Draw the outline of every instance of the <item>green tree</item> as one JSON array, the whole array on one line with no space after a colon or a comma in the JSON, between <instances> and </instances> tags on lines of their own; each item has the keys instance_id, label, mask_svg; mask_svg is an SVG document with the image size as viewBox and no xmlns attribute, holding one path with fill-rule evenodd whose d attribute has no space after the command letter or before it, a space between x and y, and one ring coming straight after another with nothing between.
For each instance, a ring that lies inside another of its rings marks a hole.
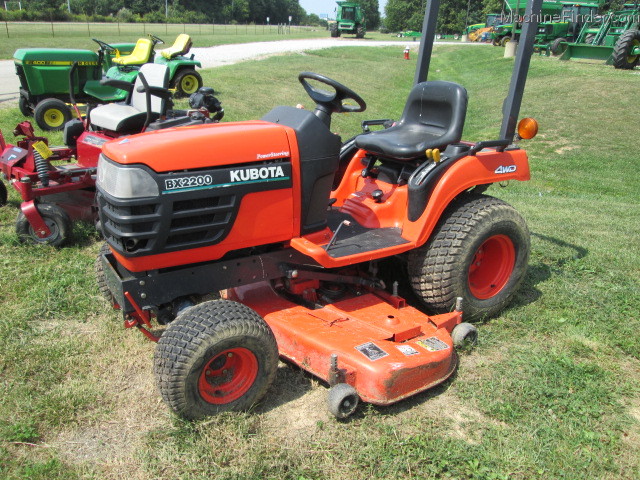
<instances>
[{"instance_id":1,"label":"green tree","mask_svg":"<svg viewBox=\"0 0 640 480\"><path fill-rule=\"evenodd\" d=\"M365 13L366 26L368 30L374 30L378 28L380 24L379 4L378 0L352 0L353 2L361 5Z\"/></svg>"},{"instance_id":2,"label":"green tree","mask_svg":"<svg viewBox=\"0 0 640 480\"><path fill-rule=\"evenodd\" d=\"M482 0L441 0L437 23L437 32L449 34L462 32L465 27L466 22L473 23L483 17L482 12ZM422 27L426 5L426 0L389 0L385 9L386 16L385 25L389 31L415 30L420 31ZM467 18L467 10L469 10L469 14Z\"/></svg>"}]
</instances>

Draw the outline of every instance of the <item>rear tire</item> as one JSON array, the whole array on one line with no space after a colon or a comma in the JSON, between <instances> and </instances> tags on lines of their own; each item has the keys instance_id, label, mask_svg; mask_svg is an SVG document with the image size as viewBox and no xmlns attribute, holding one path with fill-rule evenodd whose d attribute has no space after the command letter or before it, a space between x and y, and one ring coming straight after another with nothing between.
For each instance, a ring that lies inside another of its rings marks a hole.
<instances>
[{"instance_id":1,"label":"rear tire","mask_svg":"<svg viewBox=\"0 0 640 480\"><path fill-rule=\"evenodd\" d=\"M156 381L163 399L177 414L188 419L197 419L222 412L248 409L263 397L275 377L278 361L278 351L276 341L268 325L256 312L242 304L225 300L203 302L189 309L170 324L158 343L154 357Z\"/></svg>"},{"instance_id":2,"label":"rear tire","mask_svg":"<svg viewBox=\"0 0 640 480\"><path fill-rule=\"evenodd\" d=\"M437 313L445 313L451 310L457 296L464 298L464 319L470 320L493 316L507 306L514 296L526 273L530 247L529 232L524 220L513 207L499 199L482 195L466 195L453 203L443 214L439 224L426 244L410 253L408 265L413 290L429 309Z\"/></svg>"},{"instance_id":3,"label":"rear tire","mask_svg":"<svg viewBox=\"0 0 640 480\"><path fill-rule=\"evenodd\" d=\"M42 130L49 131L58 131L63 129L66 122L68 122L72 117L71 109L61 100L54 98L48 98L39 102L36 106L34 112L35 121Z\"/></svg>"},{"instance_id":4,"label":"rear tire","mask_svg":"<svg viewBox=\"0 0 640 480\"><path fill-rule=\"evenodd\" d=\"M38 237L27 218L21 210L16 221L16 232L20 241L24 243L43 244L47 244L56 247L62 246L69 240L72 230L72 223L66 211L57 205L42 203L36 207L51 232L50 236L43 238Z\"/></svg>"},{"instance_id":5,"label":"rear tire","mask_svg":"<svg viewBox=\"0 0 640 480\"><path fill-rule=\"evenodd\" d=\"M335 38L339 37L339 33L337 24L336 23L332 23L329 28L331 37Z\"/></svg>"},{"instance_id":6,"label":"rear tire","mask_svg":"<svg viewBox=\"0 0 640 480\"><path fill-rule=\"evenodd\" d=\"M640 61L640 55L630 55L631 51L635 48L640 46L640 30L628 30L621 35L615 45L612 56L613 64L616 69L632 69L636 67Z\"/></svg>"},{"instance_id":7,"label":"rear tire","mask_svg":"<svg viewBox=\"0 0 640 480\"><path fill-rule=\"evenodd\" d=\"M364 38L366 34L366 32L365 28L361 27L358 27L357 30L356 34L356 38Z\"/></svg>"},{"instance_id":8,"label":"rear tire","mask_svg":"<svg viewBox=\"0 0 640 480\"><path fill-rule=\"evenodd\" d=\"M176 97L187 97L196 92L202 87L203 83L202 79L199 73L192 69L185 69L180 71L179 71L174 79L173 84L176 89Z\"/></svg>"}]
</instances>

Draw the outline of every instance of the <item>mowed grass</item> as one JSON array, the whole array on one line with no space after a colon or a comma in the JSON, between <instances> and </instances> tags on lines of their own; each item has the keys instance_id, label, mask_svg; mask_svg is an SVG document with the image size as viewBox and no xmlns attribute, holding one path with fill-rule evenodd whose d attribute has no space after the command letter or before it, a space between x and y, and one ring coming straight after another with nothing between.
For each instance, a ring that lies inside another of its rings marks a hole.
<instances>
[{"instance_id":1,"label":"mowed grass","mask_svg":"<svg viewBox=\"0 0 640 480\"><path fill-rule=\"evenodd\" d=\"M533 57L522 113L539 119L540 134L524 144L530 154L532 181L491 187L488 192L513 204L525 216L532 234L532 252L526 280L510 309L478 326L481 338L477 349L463 354L456 377L431 391L384 409L366 406L344 424L333 420L324 407L326 387L299 371L283 365L264 402L249 413L223 415L193 424L176 419L161 402L152 379L153 345L136 332L122 329L120 316L101 301L94 283L92 265L101 241L88 226L77 225L74 245L60 250L18 245L13 228L19 200L12 190L9 204L0 210L0 479L65 479L82 478L173 479L369 479L373 478L526 479L640 479L640 348L638 310L640 303L640 228L637 135L640 113L627 100L638 82L638 72L618 71L603 65L563 63L544 57ZM406 62L398 48L370 49L343 48L264 59L203 72L205 83L214 87L227 112L225 121L259 118L277 104L312 106L295 77L302 70L321 72L353 88L366 99L370 108L363 114L335 115L332 129L347 138L357 133L362 119L399 118L413 78L415 54ZM434 51L430 79L452 80L467 86L470 98L464 139L496 139L512 61L502 58L502 49L438 47ZM0 125L7 139L20 116L17 110L3 110Z\"/></svg>"},{"instance_id":2,"label":"mowed grass","mask_svg":"<svg viewBox=\"0 0 640 480\"><path fill-rule=\"evenodd\" d=\"M195 47L207 47L225 44L315 38L330 38L329 31L322 27L293 26L285 28L273 25L169 24L107 23L58 23L8 22L0 31L0 59L12 59L16 48L65 48L86 49L97 51L98 45L90 39L96 38L107 43L135 43L137 39L152 34L162 39L166 44L158 45L157 49L168 48L179 34L186 33L190 35ZM412 39L399 38L391 34L381 34L377 32L368 32L364 40L389 40L412 43ZM354 39L355 35L344 35L344 39Z\"/></svg>"}]
</instances>

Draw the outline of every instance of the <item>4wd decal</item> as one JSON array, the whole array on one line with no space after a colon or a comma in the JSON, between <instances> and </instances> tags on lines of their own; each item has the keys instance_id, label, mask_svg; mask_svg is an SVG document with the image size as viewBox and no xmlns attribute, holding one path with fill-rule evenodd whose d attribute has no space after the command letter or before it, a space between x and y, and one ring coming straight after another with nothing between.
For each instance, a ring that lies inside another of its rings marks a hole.
<instances>
[{"instance_id":1,"label":"4wd decal","mask_svg":"<svg viewBox=\"0 0 640 480\"><path fill-rule=\"evenodd\" d=\"M516 171L518 166L514 165L504 166L500 165L494 172L496 174L501 174L512 173Z\"/></svg>"}]
</instances>

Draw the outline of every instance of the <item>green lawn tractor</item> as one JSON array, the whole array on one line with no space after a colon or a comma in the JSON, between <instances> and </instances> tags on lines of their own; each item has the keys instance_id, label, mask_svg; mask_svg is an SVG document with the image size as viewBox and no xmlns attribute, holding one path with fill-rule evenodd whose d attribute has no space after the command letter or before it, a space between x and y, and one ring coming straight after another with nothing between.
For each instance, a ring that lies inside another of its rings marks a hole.
<instances>
[{"instance_id":1,"label":"green lawn tractor","mask_svg":"<svg viewBox=\"0 0 640 480\"><path fill-rule=\"evenodd\" d=\"M336 21L328 23L331 37L339 37L343 34L351 34L356 36L356 38L363 38L366 33L366 24L364 11L358 3L342 1L337 1L338 6L336 10Z\"/></svg>"},{"instance_id":2,"label":"green lawn tractor","mask_svg":"<svg viewBox=\"0 0 640 480\"><path fill-rule=\"evenodd\" d=\"M623 10L612 12L584 25L575 43L567 43L566 48L560 60L579 59L601 60L619 69L633 69L640 61L640 7L637 3L632 5L626 5Z\"/></svg>"},{"instance_id":3,"label":"green lawn tractor","mask_svg":"<svg viewBox=\"0 0 640 480\"><path fill-rule=\"evenodd\" d=\"M102 77L131 83L135 81L141 65L152 62L166 64L169 68L172 87L181 95L188 95L197 91L202 85L202 81L195 68L201 64L191 58L184 57L192 44L188 35L181 34L174 45L156 58L155 45L165 42L153 35L139 39L136 44L117 44L111 45L100 40L93 39L99 46L98 53L90 50L68 49L31 48L18 49L14 54L14 61L20 84L19 108L25 116L33 115L38 126L46 131L61 130L73 115L70 107L69 74L73 63L79 64L74 74L74 96L79 103L98 104L125 100L128 94L127 90L101 84Z\"/></svg>"}]
</instances>

